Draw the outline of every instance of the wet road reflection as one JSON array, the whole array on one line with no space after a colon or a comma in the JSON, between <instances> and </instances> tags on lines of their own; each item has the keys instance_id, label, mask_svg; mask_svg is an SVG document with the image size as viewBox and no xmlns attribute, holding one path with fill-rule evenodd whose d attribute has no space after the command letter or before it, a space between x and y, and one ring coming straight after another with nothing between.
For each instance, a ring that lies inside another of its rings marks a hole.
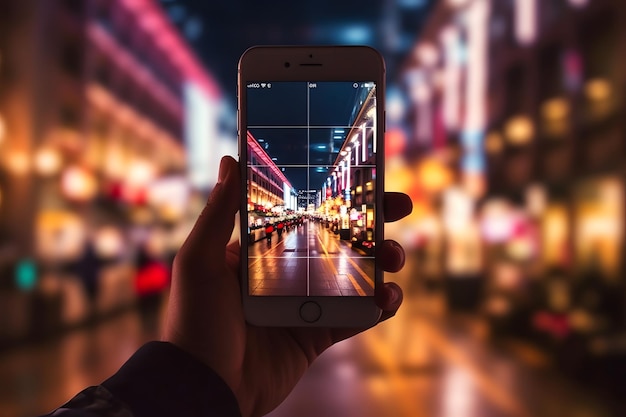
<instances>
[{"instance_id":1,"label":"wet road reflection","mask_svg":"<svg viewBox=\"0 0 626 417\"><path fill-rule=\"evenodd\" d=\"M589 387L575 385L539 360L532 361L491 346L481 333L479 323L453 320L446 314L439 296L409 289L405 294L405 302L396 317L356 337L333 346L319 358L283 404L269 416L274 417L316 417L320 416L363 417L490 417L494 416L527 417L552 417L569 416L606 417L618 415L616 406ZM158 337L158 331L136 311L130 310L108 320L87 328L74 331L47 343L0 353L0 415L9 417L34 416L53 409L87 386L99 383L117 369L142 343ZM411 288L408 273L393 275L404 288ZM281 244L274 242L273 248L290 247L289 237ZM297 236L305 237L304 231L299 231ZM157 319L163 313L155 312Z\"/></svg>"},{"instance_id":2,"label":"wet road reflection","mask_svg":"<svg viewBox=\"0 0 626 417\"><path fill-rule=\"evenodd\" d=\"M262 240L257 242L249 248L250 258L249 265L251 295L335 296L373 295L374 259L351 249L349 244L341 240L321 224L311 221L305 221L303 225L294 227L279 238L275 237L270 241Z\"/></svg>"},{"instance_id":3,"label":"wet road reflection","mask_svg":"<svg viewBox=\"0 0 626 417\"><path fill-rule=\"evenodd\" d=\"M73 331L56 339L41 344L23 347L0 353L0 416L15 417L40 415L58 407L86 387L99 384L120 366L139 346L148 341L158 339L158 330L149 324L138 311L131 310L89 327ZM161 311L149 313L152 319L160 319Z\"/></svg>"}]
</instances>

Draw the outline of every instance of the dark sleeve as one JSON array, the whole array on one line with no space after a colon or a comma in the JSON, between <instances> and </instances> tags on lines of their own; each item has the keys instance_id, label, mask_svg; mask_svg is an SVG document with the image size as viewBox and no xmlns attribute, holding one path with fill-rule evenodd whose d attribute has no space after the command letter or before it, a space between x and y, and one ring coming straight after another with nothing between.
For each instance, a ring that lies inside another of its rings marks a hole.
<instances>
[{"instance_id":1,"label":"dark sleeve","mask_svg":"<svg viewBox=\"0 0 626 417\"><path fill-rule=\"evenodd\" d=\"M62 407L48 416L59 417L167 417L171 416L202 417L241 417L235 396L230 389L218 375L208 367L190 355L171 344L164 342L150 342L141 348L111 377L100 386L87 388Z\"/></svg>"}]
</instances>

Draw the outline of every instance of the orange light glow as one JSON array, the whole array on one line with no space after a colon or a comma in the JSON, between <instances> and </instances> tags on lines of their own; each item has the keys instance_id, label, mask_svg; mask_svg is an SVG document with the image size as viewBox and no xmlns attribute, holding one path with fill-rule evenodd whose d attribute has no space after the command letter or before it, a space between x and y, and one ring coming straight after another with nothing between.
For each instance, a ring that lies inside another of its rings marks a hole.
<instances>
[{"instance_id":1,"label":"orange light glow","mask_svg":"<svg viewBox=\"0 0 626 417\"><path fill-rule=\"evenodd\" d=\"M417 173L417 177L420 182L427 191L434 192L441 191L451 183L453 179L453 176L449 168L442 163L433 159L428 159L418 166Z\"/></svg>"},{"instance_id":2,"label":"orange light glow","mask_svg":"<svg viewBox=\"0 0 626 417\"><path fill-rule=\"evenodd\" d=\"M155 167L147 161L138 160L131 164L127 174L126 178L129 184L136 186L141 186L146 185L155 178L156 172Z\"/></svg>"},{"instance_id":3,"label":"orange light glow","mask_svg":"<svg viewBox=\"0 0 626 417\"><path fill-rule=\"evenodd\" d=\"M547 120L560 120L568 116L570 111L570 107L568 102L562 98L553 98L543 103L541 107L541 112L543 117Z\"/></svg>"},{"instance_id":4,"label":"orange light glow","mask_svg":"<svg viewBox=\"0 0 626 417\"><path fill-rule=\"evenodd\" d=\"M587 82L584 87L585 94L587 98L593 101L603 101L610 98L611 94L611 87L610 83L605 79L592 79Z\"/></svg>"},{"instance_id":5,"label":"orange light glow","mask_svg":"<svg viewBox=\"0 0 626 417\"><path fill-rule=\"evenodd\" d=\"M16 175L25 175L31 168L31 162L27 154L23 152L16 151L8 155L7 156L6 164L9 171Z\"/></svg>"},{"instance_id":6,"label":"orange light glow","mask_svg":"<svg viewBox=\"0 0 626 417\"><path fill-rule=\"evenodd\" d=\"M519 115L521 116L515 116L508 120L505 126L505 131L507 139L511 144L518 145L524 145L529 143L532 139L535 131L533 123L527 116Z\"/></svg>"},{"instance_id":7,"label":"orange light glow","mask_svg":"<svg viewBox=\"0 0 626 417\"><path fill-rule=\"evenodd\" d=\"M3 142L6 136L6 124L2 115L0 113L0 144Z\"/></svg>"},{"instance_id":8,"label":"orange light glow","mask_svg":"<svg viewBox=\"0 0 626 417\"><path fill-rule=\"evenodd\" d=\"M42 148L36 153L34 162L36 171L41 175L45 176L49 176L58 173L61 167L62 163L61 157L57 150L47 148Z\"/></svg>"},{"instance_id":9,"label":"orange light glow","mask_svg":"<svg viewBox=\"0 0 626 417\"><path fill-rule=\"evenodd\" d=\"M63 210L44 210L37 215L36 222L37 254L43 258L48 259L62 260L75 259L79 256L84 247L84 243L86 232L83 219L77 214L71 211Z\"/></svg>"},{"instance_id":10,"label":"orange light glow","mask_svg":"<svg viewBox=\"0 0 626 417\"><path fill-rule=\"evenodd\" d=\"M487 153L492 154L498 154L503 150L504 146L503 139L501 134L497 132L490 132L485 139L485 149Z\"/></svg>"},{"instance_id":11,"label":"orange light glow","mask_svg":"<svg viewBox=\"0 0 626 417\"><path fill-rule=\"evenodd\" d=\"M117 256L121 254L124 248L124 238L120 230L111 226L105 226L97 231L94 237L94 244L96 252L102 257L107 258Z\"/></svg>"},{"instance_id":12,"label":"orange light glow","mask_svg":"<svg viewBox=\"0 0 626 417\"><path fill-rule=\"evenodd\" d=\"M96 180L92 174L81 167L74 166L66 169L63 173L61 181L61 188L66 197L73 200L82 201L87 201L94 197L97 191L97 184Z\"/></svg>"}]
</instances>

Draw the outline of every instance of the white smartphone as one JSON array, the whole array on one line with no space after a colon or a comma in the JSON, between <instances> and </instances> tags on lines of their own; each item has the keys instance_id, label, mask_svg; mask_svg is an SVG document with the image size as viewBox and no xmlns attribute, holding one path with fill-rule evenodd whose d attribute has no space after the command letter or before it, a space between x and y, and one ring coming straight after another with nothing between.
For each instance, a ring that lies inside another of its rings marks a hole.
<instances>
[{"instance_id":1,"label":"white smartphone","mask_svg":"<svg viewBox=\"0 0 626 417\"><path fill-rule=\"evenodd\" d=\"M250 48L240 58L238 72L238 120L239 150L242 184L241 209L241 287L246 320L252 325L279 326L366 327L375 324L381 313L374 300L376 286L382 283L383 273L376 259L376 249L382 242L384 220L382 210L384 179L384 109L385 65L382 56L373 48L361 46L263 46Z\"/></svg>"}]
</instances>

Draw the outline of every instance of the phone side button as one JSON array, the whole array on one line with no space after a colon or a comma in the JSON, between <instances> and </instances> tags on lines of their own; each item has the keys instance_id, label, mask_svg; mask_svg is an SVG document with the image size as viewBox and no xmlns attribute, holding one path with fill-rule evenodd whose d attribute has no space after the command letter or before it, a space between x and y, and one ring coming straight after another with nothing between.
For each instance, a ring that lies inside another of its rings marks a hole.
<instances>
[{"instance_id":1,"label":"phone side button","mask_svg":"<svg viewBox=\"0 0 626 417\"><path fill-rule=\"evenodd\" d=\"M321 316L321 307L317 303L312 301L309 301L302 304L300 308L300 315L303 320L308 323L313 323L319 320Z\"/></svg>"}]
</instances>

